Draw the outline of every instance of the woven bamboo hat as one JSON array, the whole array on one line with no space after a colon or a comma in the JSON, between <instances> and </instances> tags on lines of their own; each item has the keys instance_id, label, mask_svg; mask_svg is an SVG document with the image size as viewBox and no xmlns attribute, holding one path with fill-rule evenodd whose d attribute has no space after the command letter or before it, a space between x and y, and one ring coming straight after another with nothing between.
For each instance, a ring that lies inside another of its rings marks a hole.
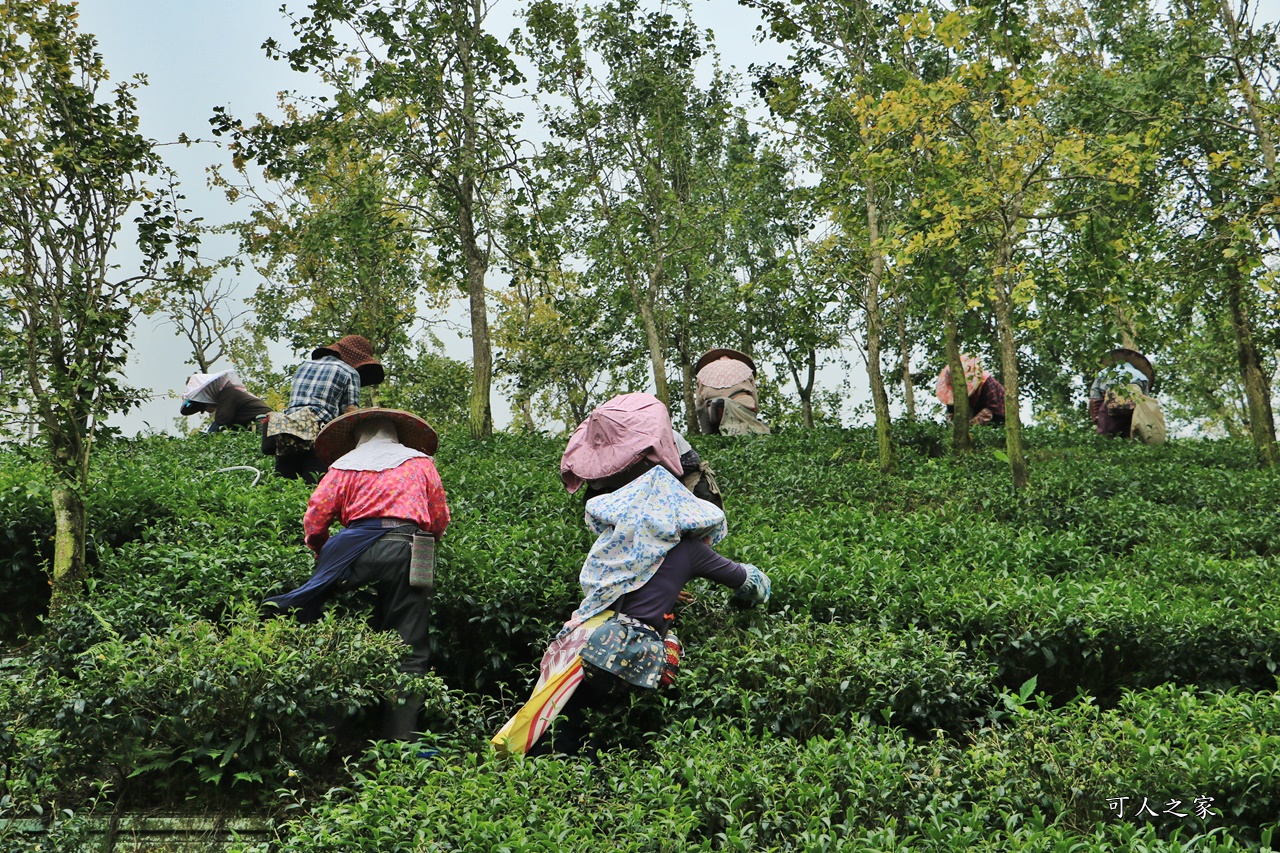
<instances>
[{"instance_id":1,"label":"woven bamboo hat","mask_svg":"<svg viewBox=\"0 0 1280 853\"><path fill-rule=\"evenodd\" d=\"M1142 354L1134 350L1126 348L1116 348L1105 354L1102 360L1103 366L1109 366L1121 362L1128 363L1146 376L1149 384L1154 385L1155 379L1154 369L1148 358Z\"/></svg>"},{"instance_id":2,"label":"woven bamboo hat","mask_svg":"<svg viewBox=\"0 0 1280 853\"><path fill-rule=\"evenodd\" d=\"M358 335L347 335L332 344L314 349L311 355L312 359L319 359L326 355L335 355L359 372L361 386L373 386L381 383L385 377L384 367L373 357L371 344L365 337Z\"/></svg>"},{"instance_id":3,"label":"woven bamboo hat","mask_svg":"<svg viewBox=\"0 0 1280 853\"><path fill-rule=\"evenodd\" d=\"M746 354L732 349L724 348L717 348L709 351L700 357L693 369L695 374L708 364L725 357L740 361L750 367L753 375L756 371L756 366L753 360Z\"/></svg>"},{"instance_id":4,"label":"woven bamboo hat","mask_svg":"<svg viewBox=\"0 0 1280 853\"><path fill-rule=\"evenodd\" d=\"M367 408L343 415L329 422L319 433L315 441L315 452L327 465L356 448L358 428L361 424L380 419L391 421L396 427L398 441L405 446L418 450L430 456L436 452L438 445L437 433L421 417L406 411L383 408Z\"/></svg>"}]
</instances>

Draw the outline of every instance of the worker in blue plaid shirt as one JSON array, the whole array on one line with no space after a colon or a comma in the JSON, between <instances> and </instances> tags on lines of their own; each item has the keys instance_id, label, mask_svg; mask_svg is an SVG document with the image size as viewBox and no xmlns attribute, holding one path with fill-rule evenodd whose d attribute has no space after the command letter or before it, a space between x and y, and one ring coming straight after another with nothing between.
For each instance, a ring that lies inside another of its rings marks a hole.
<instances>
[{"instance_id":1,"label":"worker in blue plaid shirt","mask_svg":"<svg viewBox=\"0 0 1280 853\"><path fill-rule=\"evenodd\" d=\"M312 483L318 482L328 468L314 451L314 437L328 422L358 406L361 387L381 384L385 375L383 366L374 358L369 340L359 335L347 335L335 343L314 349L311 360L302 364L293 377L288 407L279 416L275 427L269 425L263 445L264 452L276 454L275 467L277 475L288 478L300 478Z\"/></svg>"}]
</instances>

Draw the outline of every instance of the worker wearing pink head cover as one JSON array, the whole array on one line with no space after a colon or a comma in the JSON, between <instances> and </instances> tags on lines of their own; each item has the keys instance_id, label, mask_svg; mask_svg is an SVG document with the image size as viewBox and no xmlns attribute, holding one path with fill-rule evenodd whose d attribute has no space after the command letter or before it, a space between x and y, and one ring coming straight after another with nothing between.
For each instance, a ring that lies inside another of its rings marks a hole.
<instances>
[{"instance_id":1,"label":"worker wearing pink head cover","mask_svg":"<svg viewBox=\"0 0 1280 853\"><path fill-rule=\"evenodd\" d=\"M561 477L568 491L575 492L586 482L607 485L609 480L645 462L662 466L679 478L683 472L667 408L652 394L636 392L616 396L595 409L576 429L571 437L561 462Z\"/></svg>"}]
</instances>

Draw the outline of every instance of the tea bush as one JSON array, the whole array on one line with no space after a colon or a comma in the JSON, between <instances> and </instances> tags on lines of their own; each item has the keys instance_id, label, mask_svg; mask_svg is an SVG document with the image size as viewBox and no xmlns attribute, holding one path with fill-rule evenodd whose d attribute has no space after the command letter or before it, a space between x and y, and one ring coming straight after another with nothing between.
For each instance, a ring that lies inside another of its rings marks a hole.
<instances>
[{"instance_id":1,"label":"tea bush","mask_svg":"<svg viewBox=\"0 0 1280 853\"><path fill-rule=\"evenodd\" d=\"M769 572L775 595L767 610L736 612L720 587L697 585L697 601L675 615L687 651L674 691L633 701L629 714L598 720L610 747L598 763L496 760L486 740L527 695L545 644L579 601L578 572L590 543L581 496L567 495L557 475L563 440L503 434L481 442L446 434L436 457L454 519L439 548L427 724L439 757L384 744L343 766L362 738L346 727L399 689L399 642L367 631L363 596L341 594L319 624L256 620L256 603L308 578L313 562L301 539L307 484L215 469L246 463L267 471L252 434L108 441L96 450L90 501L90 576L84 599L38 621L48 589L42 567L53 527L43 469L15 450L0 467L0 557L6 601L0 636L25 635L0 677L0 811L87 804L103 784L118 802L142 805L221 797L267 809L285 787L277 850L390 849L544 849L705 850L1236 850L1268 844L1279 806L1275 669L1280 661L1280 521L1267 511L1280 497L1280 473L1257 470L1243 442L1175 442L1159 449L1031 428L1032 485L1011 490L1000 429L978 431L974 454L952 459L944 426L917 422L897 427L899 471L881 474L870 431L823 429L753 439L693 438L724 490L731 534L718 550ZM1127 796L1214 796L1210 818L1118 819L1107 800Z\"/></svg>"},{"instance_id":2,"label":"tea bush","mask_svg":"<svg viewBox=\"0 0 1280 853\"><path fill-rule=\"evenodd\" d=\"M981 791L989 809L1022 814L1032 808L1059 815L1065 825L1082 829L1116 816L1113 800L1126 796L1129 815L1139 812L1147 798L1155 807L1145 821L1166 832L1175 828L1204 831L1213 826L1226 826L1256 842L1253 831L1276 820L1280 806L1280 694L1201 693L1169 685L1128 694L1116 709L1104 710L1084 699L1057 710L1019 706L1007 724L983 730L959 757L956 772L971 790ZM1210 820L1195 815L1194 799L1212 797ZM1180 799L1182 818L1166 814L1166 805Z\"/></svg>"},{"instance_id":3,"label":"tea bush","mask_svg":"<svg viewBox=\"0 0 1280 853\"><path fill-rule=\"evenodd\" d=\"M886 720L923 734L939 728L957 733L985 711L992 699L991 670L950 645L945 638L918 630L896 631L864 625L770 620L763 626L719 636L713 643L692 648L686 656L675 715L697 720L714 730L727 725L799 738L834 737L860 720Z\"/></svg>"},{"instance_id":4,"label":"tea bush","mask_svg":"<svg viewBox=\"0 0 1280 853\"><path fill-rule=\"evenodd\" d=\"M393 634L374 633L360 624L327 618L306 627L289 620L258 621L256 610L242 609L221 627L205 621L192 621L133 639L114 638L94 645L78 661L73 677L51 675L25 692L26 726L58 732L58 750L31 749L28 753L37 775L73 777L105 760L124 779L150 775L149 784L162 784L185 764L206 783L230 781L276 784L300 767L315 767L333 747L330 723L355 714L378 697L409 688L408 678L397 671L404 644ZM443 702L444 689L437 679L425 679L435 706ZM42 750L54 766L38 767Z\"/></svg>"},{"instance_id":5,"label":"tea bush","mask_svg":"<svg viewBox=\"0 0 1280 853\"><path fill-rule=\"evenodd\" d=\"M985 849L1024 851L1092 850L1239 851L1269 842L1274 829L1196 828L1194 821L1174 828L1111 817L1081 828L1043 808L1008 805L1001 796L1019 781L976 777L958 745L941 739L915 742L890 729L858 723L838 738L793 739L750 735L732 727L711 731L693 723L667 732L658 742L655 760L617 751L599 762L503 760L467 751L424 760L388 744L375 748L351 766L353 783L313 801L287 794L294 817L280 825L274 843L234 847L235 853L315 853L337 849L422 850L597 850L601 846L626 851L939 851Z\"/></svg>"},{"instance_id":6,"label":"tea bush","mask_svg":"<svg viewBox=\"0 0 1280 853\"><path fill-rule=\"evenodd\" d=\"M53 517L48 489L43 484L43 470L36 465L15 459L0 469L0 587L5 591L4 602L0 607L0 640L12 639L36 629L35 616L47 606L49 591L47 580L39 566L52 556Z\"/></svg>"}]
</instances>

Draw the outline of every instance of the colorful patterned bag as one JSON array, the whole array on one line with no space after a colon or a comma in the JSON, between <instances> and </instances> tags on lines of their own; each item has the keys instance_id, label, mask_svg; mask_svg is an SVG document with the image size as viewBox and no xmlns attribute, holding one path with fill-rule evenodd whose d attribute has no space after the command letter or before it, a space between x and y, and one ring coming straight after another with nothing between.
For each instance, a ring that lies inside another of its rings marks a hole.
<instances>
[{"instance_id":1,"label":"colorful patterned bag","mask_svg":"<svg viewBox=\"0 0 1280 853\"><path fill-rule=\"evenodd\" d=\"M581 652L584 668L591 667L613 675L632 686L647 689L656 689L670 684L678 667L680 644L673 634L668 635L674 642L669 645L651 626L624 614L618 614L604 623L591 634Z\"/></svg>"},{"instance_id":2,"label":"colorful patterned bag","mask_svg":"<svg viewBox=\"0 0 1280 853\"><path fill-rule=\"evenodd\" d=\"M274 439L274 451L276 456L291 456L311 450L321 427L320 414L308 406L300 406L278 413L273 413L267 424L264 448L267 440Z\"/></svg>"}]
</instances>

